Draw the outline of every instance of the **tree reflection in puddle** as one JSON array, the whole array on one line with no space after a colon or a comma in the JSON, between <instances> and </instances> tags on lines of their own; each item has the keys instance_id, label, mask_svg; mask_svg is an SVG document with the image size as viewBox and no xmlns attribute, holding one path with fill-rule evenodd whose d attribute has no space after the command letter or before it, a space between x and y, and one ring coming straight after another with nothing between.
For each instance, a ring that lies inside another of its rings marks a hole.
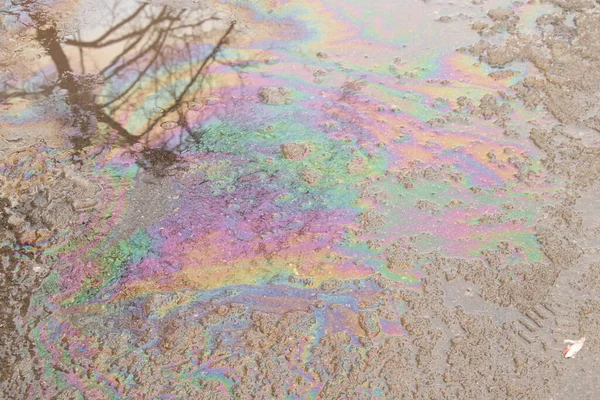
<instances>
[{"instance_id":1,"label":"tree reflection in puddle","mask_svg":"<svg viewBox=\"0 0 600 400\"><path fill-rule=\"evenodd\" d=\"M77 151L90 144L93 135L104 135L108 143L112 142L111 133L117 133L124 144L143 143L145 148L166 151L176 151L181 141L175 145L167 140L174 137L181 139L183 130L193 140L199 141L202 135L191 131L188 114L200 111L198 98L207 97L210 90L210 75L206 72L214 64L234 66L219 55L234 33L235 21L226 21L223 16L204 8L176 10L166 6L152 6L145 3L125 14L124 10L133 8L130 2L116 1L109 5L106 19L98 22L98 26L85 33L78 32L61 38L55 16L41 3L34 1L11 1L11 7L3 13L19 22L25 31L35 30L34 37L51 59L52 68L44 68L37 79L31 79L19 89L5 80L0 98L13 101L18 97L27 98L59 95L63 97L70 109L65 122L78 129L80 134L69 138ZM153 101L147 103L148 90L152 92ZM176 157L159 157L163 163ZM165 136L164 131L177 131ZM154 103L151 110L145 106ZM152 164L153 156L147 162Z\"/></svg>"}]
</instances>

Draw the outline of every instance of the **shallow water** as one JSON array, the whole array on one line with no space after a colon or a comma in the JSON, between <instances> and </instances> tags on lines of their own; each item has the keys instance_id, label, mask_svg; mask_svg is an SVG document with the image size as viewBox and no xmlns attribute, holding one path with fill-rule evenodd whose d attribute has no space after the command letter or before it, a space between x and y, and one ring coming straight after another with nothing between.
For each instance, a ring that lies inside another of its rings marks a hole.
<instances>
[{"instance_id":1,"label":"shallow water","mask_svg":"<svg viewBox=\"0 0 600 400\"><path fill-rule=\"evenodd\" d=\"M253 324L252 313L285 314L300 310L308 315L300 333L285 334L297 342L297 352L284 364L304 382L295 397L318 397L323 385L320 367L305 369L317 357L311 352L324 336L346 331L352 346L368 335L376 343L408 334L402 322L403 302L396 299L385 305L385 288L393 287L421 293L425 265L448 256L476 262L496 253L498 270L546 260L534 231L543 207L561 201L563 183L541 165L542 152L526 137L533 118L546 113L527 109L510 98L511 86L536 71L523 62L507 79L493 79L495 70L460 49L476 42L479 37L469 24L484 17L491 7L510 6L520 14L523 31L535 31L534 19L552 7L502 2L458 6L445 2L281 1L225 1L208 4L168 6L130 2L48 4L50 12L40 14L37 2L8 8L15 14L3 20L8 34L29 36L29 61L3 75L3 107L0 121L6 156L0 167L5 182L19 182L18 189L49 186L42 204L53 216L26 221L11 248L22 252L38 248L46 273L16 329L29 332L45 385L40 390L49 397L70 386L87 398L154 395L172 399L185 396L173 389L164 393L143 391L153 380L167 379L187 388L212 382L214 390L229 394L244 374L220 363L228 357L246 357L254 350L240 332ZM2 196L16 201L17 188L6 184ZM363 392L370 398L384 398L376 385ZM31 132L36 146L20 150L30 140L22 132ZM544 127L554 120L538 119L533 125ZM140 372L147 363L154 365L152 372Z\"/></svg>"}]
</instances>

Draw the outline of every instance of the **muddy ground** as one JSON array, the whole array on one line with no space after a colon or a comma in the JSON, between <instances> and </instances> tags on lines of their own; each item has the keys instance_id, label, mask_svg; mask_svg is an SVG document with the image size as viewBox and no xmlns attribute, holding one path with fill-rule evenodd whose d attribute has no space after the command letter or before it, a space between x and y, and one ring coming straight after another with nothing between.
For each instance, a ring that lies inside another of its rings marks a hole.
<instances>
[{"instance_id":1,"label":"muddy ground","mask_svg":"<svg viewBox=\"0 0 600 400\"><path fill-rule=\"evenodd\" d=\"M121 253L66 256L65 243L103 238L103 249L113 249L126 240L144 242L139 229L151 230L180 207L179 196L192 196L204 183L186 178L192 162L185 145L156 148L114 125L89 96L99 84L93 76L61 71L56 83L26 96L9 84L28 75L33 60L49 53L59 69L63 55L52 53L69 28L69 15L60 18L33 2L20 3L23 21L34 29L23 38L10 38L16 32L10 11L2 14L6 38L1 39L0 68L4 68L2 102L5 111L19 109L51 115L32 124L6 123L0 126L0 331L0 397L8 399L43 398L281 399L286 398L350 399L384 398L389 399L600 399L600 97L600 2L552 0L541 5L552 9L536 18L534 30L520 31L520 2L495 8L483 1L472 2L485 11L480 17L466 19L442 1L422 4L440 15L435 24L460 24L479 35L470 45L452 49L489 68L489 79L503 81L527 71L500 94L452 99L460 106L426 122L431 130L457 123L494 125L513 141L538 148L544 179L557 187L550 202L539 204L532 225L542 257L515 264L505 261L527 250L506 239L472 257L461 257L417 246L418 236L408 236L385 249L387 266L398 274L419 264L421 285L416 288L390 275L375 273L350 278L306 270L289 275L273 276L253 292L233 273L214 285L210 278L179 277L149 294L133 284L105 303L97 287L113 285L138 272L126 268L122 275L93 271L97 259L115 266L124 256L130 268L149 256L121 246ZM91 160L125 147L140 170L127 190L128 203L115 223L102 207L109 182L94 178ZM303 139L273 146L281 162L300 163L298 185L314 186L327 183L328 173L311 164L320 147ZM377 249L375 238L387 221L380 207L359 212L349 232ZM423 181L445 182L453 178L449 170L418 168L392 171L399 185L408 188ZM301 101L300 95L275 84L257 91L257 103L282 108ZM223 23L209 40L216 46L226 42L230 29L251 30L251 22L237 19L236 24ZM343 166L345 175L362 174L370 160L356 152ZM525 162L516 157L516 182L534 187L542 175L529 175ZM81 283L85 296L54 303L43 301ZM564 340L585 338L585 345L575 358L563 357ZM435 217L441 211L433 198L421 198L414 207ZM531 119L521 128L511 126L512 111L523 106ZM65 156L54 162L37 158L41 142ZM280 245L260 250L258 259L275 259L288 248ZM361 199L385 205L374 186L361 191ZM504 221L505 213L483 215L478 223L485 226ZM230 185L256 184L267 175L243 175ZM191 217L176 228L161 230L163 236L189 231ZM99 137L95 127L105 124L114 128L111 141ZM342 95L350 98L361 90L359 83L348 83ZM260 131L261 136L279 128L275 122ZM215 154L208 140L194 144ZM190 133L189 138L209 137L210 131ZM506 213L521 205L514 201L503 206ZM398 320L397 334L383 322ZM314 72L318 81L330 71ZM228 185L215 188L225 197ZM316 59L325 60L331 55L317 54ZM321 330L321 318L331 322ZM186 124L172 117L173 126ZM160 120L166 132L173 127ZM53 283L60 275L63 287Z\"/></svg>"}]
</instances>

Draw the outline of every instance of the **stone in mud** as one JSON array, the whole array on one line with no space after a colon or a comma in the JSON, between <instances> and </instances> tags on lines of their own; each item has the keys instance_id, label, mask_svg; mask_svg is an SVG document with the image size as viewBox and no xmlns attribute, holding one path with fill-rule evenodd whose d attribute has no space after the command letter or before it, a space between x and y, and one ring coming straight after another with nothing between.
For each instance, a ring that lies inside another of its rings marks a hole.
<instances>
[{"instance_id":1,"label":"stone in mud","mask_svg":"<svg viewBox=\"0 0 600 400\"><path fill-rule=\"evenodd\" d=\"M293 102L293 98L289 95L291 94L289 90L283 87L266 87L259 90L258 94L262 102L266 104L274 105L278 105L289 104Z\"/></svg>"},{"instance_id":2,"label":"stone in mud","mask_svg":"<svg viewBox=\"0 0 600 400\"><path fill-rule=\"evenodd\" d=\"M504 130L503 134L508 137L515 138L520 138L521 135L515 130L513 129L507 129L505 130Z\"/></svg>"},{"instance_id":3,"label":"stone in mud","mask_svg":"<svg viewBox=\"0 0 600 400\"><path fill-rule=\"evenodd\" d=\"M500 71L495 71L487 75L490 77L495 80L502 80L510 78L516 75L517 73L516 71L510 70L504 70Z\"/></svg>"},{"instance_id":4,"label":"stone in mud","mask_svg":"<svg viewBox=\"0 0 600 400\"><path fill-rule=\"evenodd\" d=\"M497 8L488 11L488 16L494 21L505 21L510 19L515 14L513 10L508 8Z\"/></svg>"},{"instance_id":5,"label":"stone in mud","mask_svg":"<svg viewBox=\"0 0 600 400\"><path fill-rule=\"evenodd\" d=\"M303 180L307 183L311 185L316 183L318 181L319 177L317 173L312 170L307 168L301 172L301 176Z\"/></svg>"},{"instance_id":6,"label":"stone in mud","mask_svg":"<svg viewBox=\"0 0 600 400\"><path fill-rule=\"evenodd\" d=\"M486 94L481 98L479 107L471 111L471 115L485 119L490 119L495 116L497 120L501 120L509 116L513 111L512 107L507 103L499 104L494 96L490 94Z\"/></svg>"},{"instance_id":7,"label":"stone in mud","mask_svg":"<svg viewBox=\"0 0 600 400\"><path fill-rule=\"evenodd\" d=\"M281 146L281 150L284 157L289 160L300 160L308 156L310 152L310 146L304 143L288 143Z\"/></svg>"},{"instance_id":8,"label":"stone in mud","mask_svg":"<svg viewBox=\"0 0 600 400\"><path fill-rule=\"evenodd\" d=\"M471 25L471 27L472 29L478 32L480 32L487 28L489 24L479 21L475 22Z\"/></svg>"},{"instance_id":9,"label":"stone in mud","mask_svg":"<svg viewBox=\"0 0 600 400\"><path fill-rule=\"evenodd\" d=\"M343 287L343 283L341 280L337 279L331 279L322 283L321 288L323 291L330 292L334 292L339 290Z\"/></svg>"},{"instance_id":10,"label":"stone in mud","mask_svg":"<svg viewBox=\"0 0 600 400\"><path fill-rule=\"evenodd\" d=\"M436 117L427 121L428 124L434 127L442 127L446 122L446 120L444 118L440 117Z\"/></svg>"},{"instance_id":11,"label":"stone in mud","mask_svg":"<svg viewBox=\"0 0 600 400\"><path fill-rule=\"evenodd\" d=\"M480 56L481 55L485 54L488 49L490 48L490 44L484 40L480 40L474 44L469 47L469 50L471 54Z\"/></svg>"},{"instance_id":12,"label":"stone in mud","mask_svg":"<svg viewBox=\"0 0 600 400\"><path fill-rule=\"evenodd\" d=\"M359 320L359 324L363 330L367 333L368 336L372 337L376 336L380 333L381 329L380 325L379 320L375 312L366 312L360 314Z\"/></svg>"},{"instance_id":13,"label":"stone in mud","mask_svg":"<svg viewBox=\"0 0 600 400\"><path fill-rule=\"evenodd\" d=\"M221 306L217 307L216 311L219 315L224 316L228 314L229 312L229 307L225 305L219 305Z\"/></svg>"},{"instance_id":14,"label":"stone in mud","mask_svg":"<svg viewBox=\"0 0 600 400\"><path fill-rule=\"evenodd\" d=\"M367 165L367 163L365 159L361 157L356 156L348 163L347 167L350 174L354 174L359 173L363 171Z\"/></svg>"},{"instance_id":15,"label":"stone in mud","mask_svg":"<svg viewBox=\"0 0 600 400\"><path fill-rule=\"evenodd\" d=\"M501 224L506 216L506 214L502 212L498 212L496 213L486 213L477 220L479 225L480 224Z\"/></svg>"},{"instance_id":16,"label":"stone in mud","mask_svg":"<svg viewBox=\"0 0 600 400\"><path fill-rule=\"evenodd\" d=\"M359 215L360 225L364 232L373 232L385 225L385 220L384 216L374 211L371 210L364 212Z\"/></svg>"}]
</instances>

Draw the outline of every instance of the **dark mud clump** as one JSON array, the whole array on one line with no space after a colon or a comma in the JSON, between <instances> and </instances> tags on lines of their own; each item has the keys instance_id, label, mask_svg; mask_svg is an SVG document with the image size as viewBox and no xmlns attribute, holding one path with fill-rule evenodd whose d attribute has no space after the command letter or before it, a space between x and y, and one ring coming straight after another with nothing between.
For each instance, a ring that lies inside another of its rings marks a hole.
<instances>
[{"instance_id":1,"label":"dark mud clump","mask_svg":"<svg viewBox=\"0 0 600 400\"><path fill-rule=\"evenodd\" d=\"M600 176L600 148L587 146L578 138L574 138L566 133L563 126L557 125L551 131L541 128L532 128L530 132L530 138L538 147L546 152L546 156L543 160L544 165L552 172L566 180L568 185L573 188L584 188L589 186L597 180Z\"/></svg>"},{"instance_id":2,"label":"dark mud clump","mask_svg":"<svg viewBox=\"0 0 600 400\"><path fill-rule=\"evenodd\" d=\"M600 131L598 123L600 110L595 103L587 100L595 97L600 90L600 73L597 66L600 62L600 29L600 8L592 2L573 2L555 1L554 3L563 9L560 12L541 16L537 20L539 31L544 33L525 35L509 27L510 36L503 44L492 44L484 39L471 48L471 53L480 56L481 60L495 67L505 67L515 61L529 61L542 72L541 76L529 77L516 84L513 88L519 97L531 108L542 104L563 124L572 124ZM513 10L500 12L496 11L487 15L496 23L510 20L509 15ZM490 33L484 29L478 30L483 37Z\"/></svg>"},{"instance_id":3,"label":"dark mud clump","mask_svg":"<svg viewBox=\"0 0 600 400\"><path fill-rule=\"evenodd\" d=\"M310 153L310 145L303 143L289 143L281 145L281 150L284 157L289 160L293 160L297 161L306 158Z\"/></svg>"},{"instance_id":4,"label":"dark mud clump","mask_svg":"<svg viewBox=\"0 0 600 400\"><path fill-rule=\"evenodd\" d=\"M14 164L9 160L4 166L11 169L12 179L0 187L0 194L4 194L2 216L5 222L0 233L4 238L12 238L22 245L36 245L49 240L54 232L58 232L73 226L77 220L80 214L94 209L98 203L98 197L100 193L100 187L81 173L76 172L73 168L62 169L51 167L47 167L38 159L27 154L22 154L29 162L21 160L18 164L13 157ZM36 167L43 178L43 182L30 183L27 178L27 171Z\"/></svg>"},{"instance_id":5,"label":"dark mud clump","mask_svg":"<svg viewBox=\"0 0 600 400\"><path fill-rule=\"evenodd\" d=\"M146 149L141 152L140 157L137 162L138 164L152 174L158 177L162 177L167 175L172 172L172 170L178 166L181 162L180 156L173 151L159 148L155 149L149 148L151 149Z\"/></svg>"},{"instance_id":6,"label":"dark mud clump","mask_svg":"<svg viewBox=\"0 0 600 400\"><path fill-rule=\"evenodd\" d=\"M289 89L282 87L266 87L261 89L258 93L258 95L262 102L266 104L275 105L291 104L294 100Z\"/></svg>"}]
</instances>

